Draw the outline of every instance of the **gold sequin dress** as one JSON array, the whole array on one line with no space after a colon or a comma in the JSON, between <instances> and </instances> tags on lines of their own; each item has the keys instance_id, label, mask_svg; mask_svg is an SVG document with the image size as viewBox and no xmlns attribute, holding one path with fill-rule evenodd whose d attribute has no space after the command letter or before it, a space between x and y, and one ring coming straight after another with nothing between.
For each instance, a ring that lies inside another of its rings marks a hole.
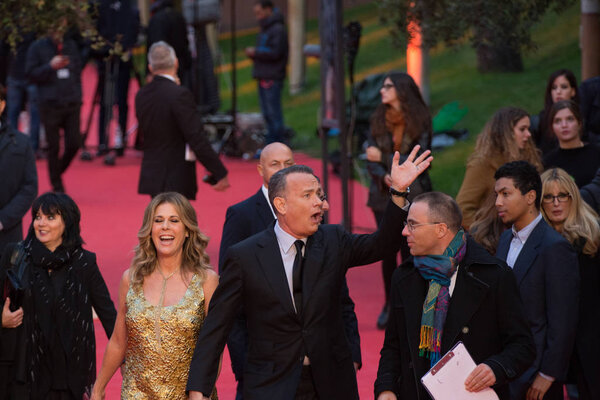
<instances>
[{"instance_id":1,"label":"gold sequin dress","mask_svg":"<svg viewBox=\"0 0 600 400\"><path fill-rule=\"evenodd\" d=\"M185 392L190 364L194 349L205 315L205 303L201 280L198 276L194 275L186 292L178 304L161 308L159 321L157 326L157 306L150 305L144 295L141 285L130 286L126 298L127 309L126 322L128 340L123 375L121 399L142 400L183 400L187 399ZM210 399L217 400L217 394L214 390Z\"/></svg>"}]
</instances>

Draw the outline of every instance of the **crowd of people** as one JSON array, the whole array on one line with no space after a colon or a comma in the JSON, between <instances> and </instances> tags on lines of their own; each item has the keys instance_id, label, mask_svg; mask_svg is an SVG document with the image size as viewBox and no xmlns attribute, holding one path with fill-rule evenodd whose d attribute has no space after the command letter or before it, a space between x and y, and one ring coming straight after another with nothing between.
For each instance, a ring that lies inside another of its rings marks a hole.
<instances>
[{"instance_id":1,"label":"crowd of people","mask_svg":"<svg viewBox=\"0 0 600 400\"><path fill-rule=\"evenodd\" d=\"M3 189L0 193L0 271L2 322L0 336L0 399L103 399L108 382L120 367L123 378L121 399L218 399L216 388L224 345L228 346L237 385L236 399L358 399L356 372L362 365L358 324L346 279L347 269L381 260L385 303L376 325L386 333L373 392L378 400L431 398L420 378L460 341L465 345L476 365L464 382L465 392L492 390L502 399L600 399L600 311L594 306L600 285L600 117L596 109L600 95L600 76L577 85L575 74L562 68L549 76L542 111L535 115L513 106L497 109L479 134L456 199L434 190L429 174L433 131L430 111L413 79L406 73L390 72L381 84L381 103L372 114L366 158L371 181L368 202L377 223L377 232L361 235L349 233L340 226L320 223L330 206L317 175L308 167L295 164L293 151L283 142L280 97L288 49L281 42L282 19L270 1L257 1L254 12L261 25L257 46L246 51L254 61L261 103L269 127L268 143L259 154L257 170L263 182L257 192L226 210L216 275L205 254L208 240L199 227L192 201L198 192L195 160L201 162L210 173L203 179L219 192L229 188L228 170L207 141L194 97L182 80L181 47L157 36L148 50L148 70L153 79L135 95L136 116L144 139L138 193L149 195L131 265L122 275L115 308L93 253L83 248L78 205L66 194L61 176L80 149L81 69L86 59L76 35L68 30L66 20L42 40L27 39L17 55L8 97L0 84L0 167ZM46 133L51 191L38 196L35 160L39 149L38 117ZM110 339L97 375L93 307ZM24 91L29 95L30 139L16 126ZM168 1L160 3L162 26L179 19ZM128 71L127 60L99 63L99 71ZM286 56L265 68L271 45ZM121 135L125 131L127 105L118 100ZM98 153L106 154L106 124L101 124ZM32 221L24 240L21 219L30 207ZM111 18L102 24L106 37L114 34ZM127 7L125 21L136 21L135 11ZM121 87L116 95L120 100L128 91ZM60 130L65 134L61 152Z\"/></svg>"}]
</instances>

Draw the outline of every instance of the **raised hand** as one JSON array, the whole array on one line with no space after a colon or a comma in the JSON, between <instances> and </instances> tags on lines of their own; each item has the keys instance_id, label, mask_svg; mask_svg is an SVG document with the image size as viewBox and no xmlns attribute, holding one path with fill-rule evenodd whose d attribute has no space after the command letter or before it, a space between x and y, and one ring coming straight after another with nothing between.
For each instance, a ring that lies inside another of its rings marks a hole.
<instances>
[{"instance_id":1,"label":"raised hand","mask_svg":"<svg viewBox=\"0 0 600 400\"><path fill-rule=\"evenodd\" d=\"M399 152L395 152L393 159L391 170L391 179L392 183L391 187L396 190L403 192L414 182L416 178L428 168L433 158L430 150L425 150L418 158L416 156L421 146L416 145L412 150L405 162L399 165L400 156Z\"/></svg>"}]
</instances>

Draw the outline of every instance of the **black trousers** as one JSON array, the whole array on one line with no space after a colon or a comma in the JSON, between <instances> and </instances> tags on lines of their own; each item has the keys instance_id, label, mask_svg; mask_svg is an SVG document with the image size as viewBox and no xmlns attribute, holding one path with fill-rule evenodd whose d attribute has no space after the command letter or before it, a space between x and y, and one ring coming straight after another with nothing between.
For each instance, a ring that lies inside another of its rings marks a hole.
<instances>
[{"instance_id":1,"label":"black trousers","mask_svg":"<svg viewBox=\"0 0 600 400\"><path fill-rule=\"evenodd\" d=\"M54 191L64 191L64 189L61 177L77 153L81 143L80 124L80 104L57 105L45 103L40 106L40 116L45 129L48 145L48 165L50 181ZM59 157L60 149L60 130L62 129L64 133L64 147L61 158Z\"/></svg>"},{"instance_id":2,"label":"black trousers","mask_svg":"<svg viewBox=\"0 0 600 400\"><path fill-rule=\"evenodd\" d=\"M300 381L296 393L295 400L319 400L319 398L315 387L314 382L312 375L311 366L303 366L302 369Z\"/></svg>"}]
</instances>

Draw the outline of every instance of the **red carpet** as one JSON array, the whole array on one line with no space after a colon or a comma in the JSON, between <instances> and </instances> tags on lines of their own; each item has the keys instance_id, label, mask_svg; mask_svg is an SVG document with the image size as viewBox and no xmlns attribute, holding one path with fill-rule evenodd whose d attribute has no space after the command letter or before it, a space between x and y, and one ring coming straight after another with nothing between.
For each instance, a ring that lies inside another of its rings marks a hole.
<instances>
[{"instance_id":1,"label":"red carpet","mask_svg":"<svg viewBox=\"0 0 600 400\"><path fill-rule=\"evenodd\" d=\"M75 160L63 177L66 191L79 205L82 215L82 235L86 243L85 248L97 254L98 264L116 304L120 277L131 261L133 247L136 243L136 235L142 221L143 211L149 200L148 196L137 195L137 184L141 155L133 150L128 150L124 158L119 158L115 167L103 166L101 158L90 162ZM359 390L361 398L373 398L373 383L375 379L380 350L383 340L383 332L376 329L375 322L383 303L383 290L380 267L376 265L355 268L348 273L348 283L351 295L355 302L362 344L363 368L358 373ZM208 249L212 264L216 266L222 226L227 207L253 194L260 187L261 181L255 169L255 162L248 162L236 159L225 159L232 188L220 194L201 182L197 201L192 202L198 215L200 227L211 239ZM354 206L354 225L374 230L374 218L366 205L367 191L355 183L353 200ZM230 367L228 354L224 354L222 372L217 384L220 398L225 400L234 399L235 383ZM332 176L328 195L331 206L330 222L339 222L341 218L341 192L339 179ZM38 161L39 193L50 190L46 161ZM100 366L107 340L100 323L96 321L98 366ZM84 72L84 97L88 100L95 85L95 72L88 67ZM121 381L120 376L115 376L109 384L106 399L119 399ZM321 161L297 153L296 162L313 167L317 174L321 175ZM92 128L88 143L94 146L97 142L96 128ZM89 104L83 104L82 126L89 111ZM204 175L204 169L199 164L197 173L200 177ZM24 223L28 228L31 218L27 214ZM132 106L130 112L130 126L134 120Z\"/></svg>"}]
</instances>

